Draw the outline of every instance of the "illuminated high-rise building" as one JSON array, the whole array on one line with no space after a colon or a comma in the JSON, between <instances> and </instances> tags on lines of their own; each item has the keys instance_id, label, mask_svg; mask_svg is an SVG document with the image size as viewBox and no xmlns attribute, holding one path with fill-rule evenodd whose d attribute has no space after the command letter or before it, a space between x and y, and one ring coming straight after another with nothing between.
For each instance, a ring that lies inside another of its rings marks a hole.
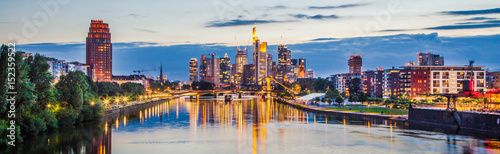
<instances>
[{"instance_id":1,"label":"illuminated high-rise building","mask_svg":"<svg viewBox=\"0 0 500 154\"><path fill-rule=\"evenodd\" d=\"M416 55L418 55L418 66L443 66L444 64L444 57L442 57L439 55L431 53L420 53L420 52Z\"/></svg>"},{"instance_id":2,"label":"illuminated high-rise building","mask_svg":"<svg viewBox=\"0 0 500 154\"><path fill-rule=\"evenodd\" d=\"M218 85L220 82L220 60L216 53L211 53L213 54L208 54L212 57L211 58L207 58L207 66L206 81L213 83L213 84Z\"/></svg>"},{"instance_id":3,"label":"illuminated high-rise building","mask_svg":"<svg viewBox=\"0 0 500 154\"><path fill-rule=\"evenodd\" d=\"M103 22L102 20L92 20L90 26L87 38L86 39L86 63L90 65L92 71L88 71L88 75L91 76L94 81L110 81L112 77L112 50L111 35L109 29L108 24Z\"/></svg>"},{"instance_id":4,"label":"illuminated high-rise building","mask_svg":"<svg viewBox=\"0 0 500 154\"><path fill-rule=\"evenodd\" d=\"M230 72L231 70L230 58L228 57L227 52L224 57L225 58L220 58L220 82L223 84L230 84L231 76Z\"/></svg>"},{"instance_id":5,"label":"illuminated high-rise building","mask_svg":"<svg viewBox=\"0 0 500 154\"><path fill-rule=\"evenodd\" d=\"M272 58L272 54L267 54L267 75L265 76L270 76L272 77L274 72L272 71L273 69L273 65L272 61L273 63Z\"/></svg>"},{"instance_id":6,"label":"illuminated high-rise building","mask_svg":"<svg viewBox=\"0 0 500 154\"><path fill-rule=\"evenodd\" d=\"M189 68L189 72L190 70L189 75L189 80L192 82L198 81L198 62L196 58L191 58Z\"/></svg>"},{"instance_id":7,"label":"illuminated high-rise building","mask_svg":"<svg viewBox=\"0 0 500 154\"><path fill-rule=\"evenodd\" d=\"M207 81L206 78L208 65L207 67L207 59L205 55L202 55L199 62L200 63L199 66L199 75L200 81Z\"/></svg>"},{"instance_id":8,"label":"illuminated high-rise building","mask_svg":"<svg viewBox=\"0 0 500 154\"><path fill-rule=\"evenodd\" d=\"M276 79L280 82L283 83L287 77L289 75L293 75L290 73L291 65L291 51L286 48L288 47L281 45L279 46L278 47L278 67L276 75Z\"/></svg>"},{"instance_id":9,"label":"illuminated high-rise building","mask_svg":"<svg viewBox=\"0 0 500 154\"><path fill-rule=\"evenodd\" d=\"M362 64L362 59L361 55L350 55L350 59L348 61L349 69L349 73L354 74L361 74Z\"/></svg>"},{"instance_id":10,"label":"illuminated high-rise building","mask_svg":"<svg viewBox=\"0 0 500 154\"><path fill-rule=\"evenodd\" d=\"M255 79L254 83L256 83L258 80L263 78L266 77L267 73L267 42L260 42L256 34L256 25L253 29L253 62L255 66Z\"/></svg>"},{"instance_id":11,"label":"illuminated high-rise building","mask_svg":"<svg viewBox=\"0 0 500 154\"><path fill-rule=\"evenodd\" d=\"M306 60L304 58L300 58L299 61L299 65L298 63L299 67L298 78L306 78Z\"/></svg>"},{"instance_id":12,"label":"illuminated high-rise building","mask_svg":"<svg viewBox=\"0 0 500 154\"><path fill-rule=\"evenodd\" d=\"M234 82L236 85L244 83L243 82L243 73L244 68L243 67L248 64L248 57L245 51L240 50L240 48L238 48L238 49L235 62L236 65L235 66ZM246 48L245 49L246 51Z\"/></svg>"}]
</instances>

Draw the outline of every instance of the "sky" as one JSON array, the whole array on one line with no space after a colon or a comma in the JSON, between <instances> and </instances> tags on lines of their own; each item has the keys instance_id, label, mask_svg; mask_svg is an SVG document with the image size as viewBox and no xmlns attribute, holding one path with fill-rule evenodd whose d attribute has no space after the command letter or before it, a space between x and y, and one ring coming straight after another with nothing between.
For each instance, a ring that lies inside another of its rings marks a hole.
<instances>
[{"instance_id":1,"label":"sky","mask_svg":"<svg viewBox=\"0 0 500 154\"><path fill-rule=\"evenodd\" d=\"M408 61L416 61L418 52L431 52L445 57L445 65L467 65L469 60L475 60L477 65L481 65L492 70L500 70L500 64L497 59L500 47L500 1L490 0L417 0L344 0L335 1L319 0L302 1L297 0L255 1L231 0L173 0L169 1L147 0L142 1L128 0L110 0L106 1L88 0L42 0L38 1L26 0L4 1L0 7L0 43L16 42L16 49L31 53L37 53L63 60L85 62L85 40L91 20L102 20L109 24L113 43L113 75L131 75L133 70L155 69L162 63L169 80L188 80L189 64L190 58L200 58L202 54L217 53L222 57L226 52L233 60L236 53L236 46L247 46L252 35L252 29L257 22L257 34L261 41L268 42L268 52L273 54L273 60L277 60L277 45L282 43L292 50L292 58L306 58L306 68L314 70L317 76L323 77L348 71L347 60L350 54L361 54L363 58L363 70L372 70L379 66L388 68L401 66ZM160 72L149 72L144 75L155 76Z\"/></svg>"}]
</instances>

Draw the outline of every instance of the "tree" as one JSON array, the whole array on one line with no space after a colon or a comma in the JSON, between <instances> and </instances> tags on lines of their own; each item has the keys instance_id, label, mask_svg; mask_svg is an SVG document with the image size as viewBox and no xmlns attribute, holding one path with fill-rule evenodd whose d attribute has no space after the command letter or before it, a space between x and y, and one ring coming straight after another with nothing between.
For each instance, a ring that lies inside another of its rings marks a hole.
<instances>
[{"instance_id":1,"label":"tree","mask_svg":"<svg viewBox=\"0 0 500 154\"><path fill-rule=\"evenodd\" d=\"M344 90L341 94L340 92L341 97L344 98L346 97L346 92Z\"/></svg>"},{"instance_id":2,"label":"tree","mask_svg":"<svg viewBox=\"0 0 500 154\"><path fill-rule=\"evenodd\" d=\"M362 102L369 100L368 99L367 93L366 95L364 92L362 92L358 94L358 100Z\"/></svg>"},{"instance_id":3,"label":"tree","mask_svg":"<svg viewBox=\"0 0 500 154\"><path fill-rule=\"evenodd\" d=\"M336 97L338 94L339 96L339 92L337 90L333 90L333 91L329 89L328 89L325 95L325 97L329 98L333 98L332 99Z\"/></svg>"},{"instance_id":4,"label":"tree","mask_svg":"<svg viewBox=\"0 0 500 154\"><path fill-rule=\"evenodd\" d=\"M348 101L351 102L358 102L359 100L357 96L358 95L351 95L348 97Z\"/></svg>"},{"instance_id":5,"label":"tree","mask_svg":"<svg viewBox=\"0 0 500 154\"><path fill-rule=\"evenodd\" d=\"M212 83L204 81L196 81L191 84L191 85L193 88L193 90L213 90L215 89L215 85Z\"/></svg>"},{"instance_id":6,"label":"tree","mask_svg":"<svg viewBox=\"0 0 500 154\"><path fill-rule=\"evenodd\" d=\"M316 103L320 101L320 98L318 97L316 97L314 98L315 104L318 104Z\"/></svg>"},{"instance_id":7,"label":"tree","mask_svg":"<svg viewBox=\"0 0 500 154\"><path fill-rule=\"evenodd\" d=\"M321 102L325 103L327 98L326 97L322 97L324 98L321 98Z\"/></svg>"},{"instance_id":8,"label":"tree","mask_svg":"<svg viewBox=\"0 0 500 154\"><path fill-rule=\"evenodd\" d=\"M1 46L0 61L0 119L7 119L7 115L9 115L6 113L7 107L8 102L6 101L7 99L7 88L8 69L8 54L9 54L8 50L8 46L4 45Z\"/></svg>"},{"instance_id":9,"label":"tree","mask_svg":"<svg viewBox=\"0 0 500 154\"><path fill-rule=\"evenodd\" d=\"M328 98L327 101L329 105L331 105L333 101L332 98Z\"/></svg>"},{"instance_id":10,"label":"tree","mask_svg":"<svg viewBox=\"0 0 500 154\"><path fill-rule=\"evenodd\" d=\"M342 97L336 97L335 102L338 103L338 107L339 106L343 103L344 99L343 101Z\"/></svg>"},{"instance_id":11,"label":"tree","mask_svg":"<svg viewBox=\"0 0 500 154\"><path fill-rule=\"evenodd\" d=\"M85 114L80 114L83 110L87 110L92 107L91 102L95 100L95 96L91 88L87 82L86 76L83 72L79 71L69 71L66 76L61 76L59 81L55 86L61 95L60 94L59 101L62 109L56 113L59 124L65 126L69 126L81 121L90 120ZM97 107L96 109L94 117L98 117L102 116L102 110L99 110ZM100 103L97 104L100 105Z\"/></svg>"},{"instance_id":12,"label":"tree","mask_svg":"<svg viewBox=\"0 0 500 154\"><path fill-rule=\"evenodd\" d=\"M37 97L37 106L39 110L38 112L39 112L47 107L47 104L56 102L56 91L52 84L54 77L48 72L50 65L46 62L46 58L40 55L41 54L36 54L35 56L31 56L26 59L27 63L30 67L30 71L28 73L29 78L31 82L32 83L36 85L35 88L35 94Z\"/></svg>"},{"instance_id":13,"label":"tree","mask_svg":"<svg viewBox=\"0 0 500 154\"><path fill-rule=\"evenodd\" d=\"M356 78L352 79L349 85L349 95L354 95L358 94L358 93L360 90L361 81L360 78Z\"/></svg>"},{"instance_id":14,"label":"tree","mask_svg":"<svg viewBox=\"0 0 500 154\"><path fill-rule=\"evenodd\" d=\"M143 85L141 84L136 83L132 83L128 82L129 83L124 83L119 86L120 89L125 93L131 94L130 95L135 97L136 96L145 94L145 89Z\"/></svg>"},{"instance_id":15,"label":"tree","mask_svg":"<svg viewBox=\"0 0 500 154\"><path fill-rule=\"evenodd\" d=\"M98 88L97 94L99 95L97 96L117 96L124 93L118 84L113 82L97 82L96 84ZM89 86L90 88L90 85Z\"/></svg>"}]
</instances>

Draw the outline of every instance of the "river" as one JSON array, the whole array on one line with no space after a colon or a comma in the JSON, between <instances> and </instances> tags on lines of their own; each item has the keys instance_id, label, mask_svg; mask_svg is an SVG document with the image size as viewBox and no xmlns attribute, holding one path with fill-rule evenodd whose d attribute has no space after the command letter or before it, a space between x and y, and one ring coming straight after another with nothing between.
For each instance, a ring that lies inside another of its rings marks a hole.
<instances>
[{"instance_id":1,"label":"river","mask_svg":"<svg viewBox=\"0 0 500 154\"><path fill-rule=\"evenodd\" d=\"M450 133L431 126L421 126L411 125L406 122L332 115L327 116L319 114L305 112L289 106L277 103L270 99L250 98L228 102L222 100L202 99L198 101L181 98L166 101L161 104L126 115L106 119L100 122L86 123L82 126L51 133L47 133L31 138L26 138L24 143L19 147L17 153L149 153L292 153L441 153L500 153L500 144L498 136L485 134L473 135L460 135L468 133Z\"/></svg>"}]
</instances>

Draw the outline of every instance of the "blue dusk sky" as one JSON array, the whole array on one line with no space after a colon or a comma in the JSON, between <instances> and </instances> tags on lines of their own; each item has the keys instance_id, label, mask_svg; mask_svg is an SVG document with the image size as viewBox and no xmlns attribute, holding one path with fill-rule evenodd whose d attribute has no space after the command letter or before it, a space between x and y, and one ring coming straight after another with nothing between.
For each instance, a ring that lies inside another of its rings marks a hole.
<instances>
[{"instance_id":1,"label":"blue dusk sky","mask_svg":"<svg viewBox=\"0 0 500 154\"><path fill-rule=\"evenodd\" d=\"M188 68L191 57L199 59L202 54L217 53L222 56L226 53L231 57L233 64L237 45L242 46L248 45L254 25L257 22L257 34L261 41L268 42L268 53L273 54L273 60L277 60L277 45L282 43L292 50L292 58L306 58L306 67L315 71L317 76L323 77L348 71L347 60L350 54L361 54L363 58L363 70L373 70L377 67L398 67L409 61L417 61L417 52L431 52L445 57L445 65L467 65L469 60L475 60L477 64L493 70L500 70L500 63L497 59L500 55L500 1L490 0L373 0L340 0L336 1L318 0L301 1L295 0L255 1L231 0L200 0L168 1L146 0L141 1L129 0L109 0L105 1L89 0L18 0L2 2L0 6L0 43L17 42L16 49L31 53L37 53L63 60L85 62L85 40L91 20L102 20L109 24L113 43L113 75L131 75L133 70L156 69L163 61L164 71L169 80L188 80ZM144 75L155 76L160 72L149 72Z\"/></svg>"}]
</instances>

